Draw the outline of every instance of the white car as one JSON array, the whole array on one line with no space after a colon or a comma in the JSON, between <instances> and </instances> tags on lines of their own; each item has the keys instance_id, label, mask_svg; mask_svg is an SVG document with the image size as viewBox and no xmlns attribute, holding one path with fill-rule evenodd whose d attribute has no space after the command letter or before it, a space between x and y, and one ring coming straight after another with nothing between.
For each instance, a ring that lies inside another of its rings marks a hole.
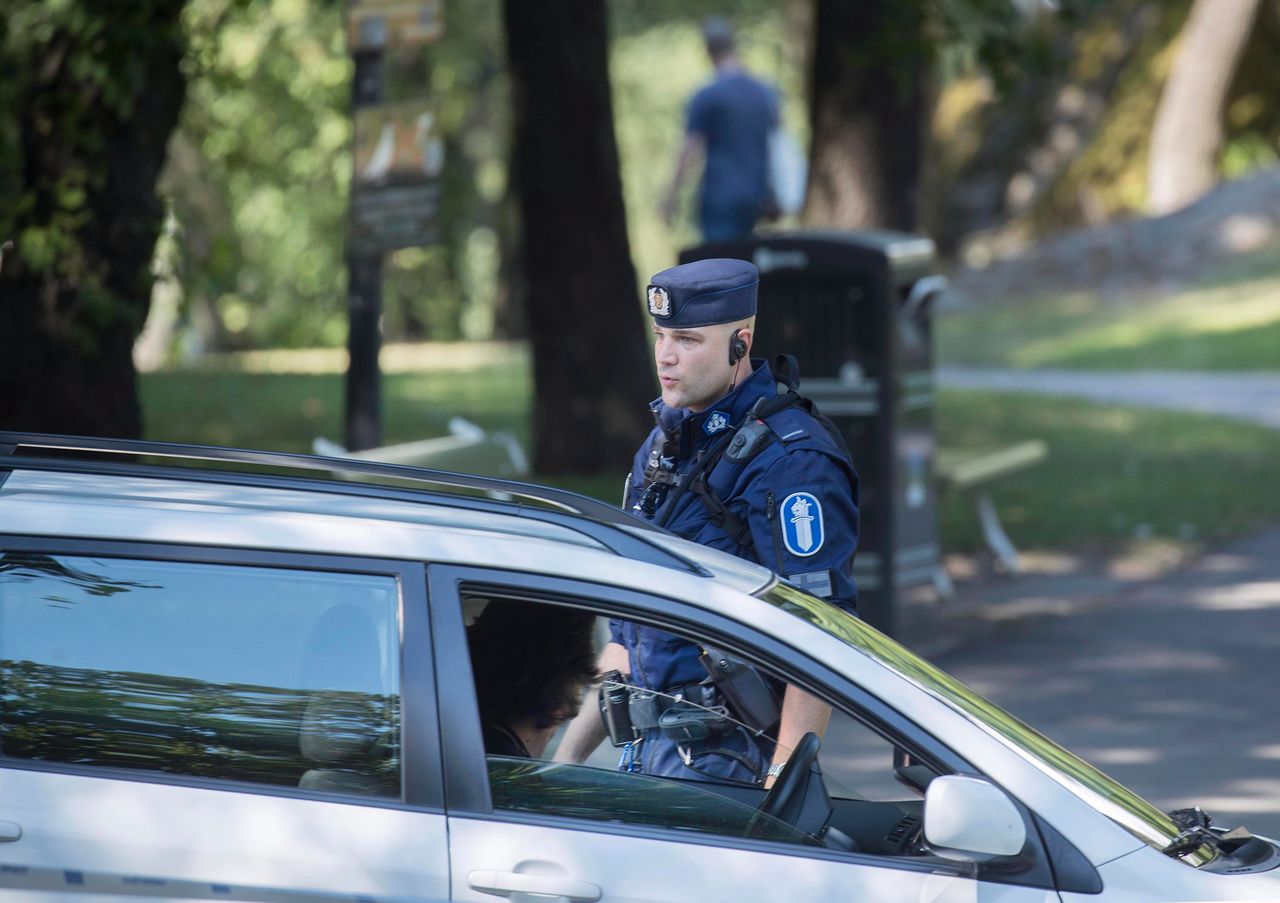
<instances>
[{"instance_id":1,"label":"white car","mask_svg":"<svg viewBox=\"0 0 1280 903\"><path fill-rule=\"evenodd\" d=\"M30 900L147 898L289 900L629 901L868 900L973 901L1183 901L1280 899L1280 850L1272 841L1213 826L1198 812L1167 815L875 630L744 561L688 543L601 504L572 494L480 478L302 456L0 433L0 895ZM486 754L466 631L476 612L497 599L545 614L567 610L650 624L724 651L826 699L836 711L824 737L806 736L773 788L663 779L617 770L609 745L585 766Z\"/></svg>"}]
</instances>

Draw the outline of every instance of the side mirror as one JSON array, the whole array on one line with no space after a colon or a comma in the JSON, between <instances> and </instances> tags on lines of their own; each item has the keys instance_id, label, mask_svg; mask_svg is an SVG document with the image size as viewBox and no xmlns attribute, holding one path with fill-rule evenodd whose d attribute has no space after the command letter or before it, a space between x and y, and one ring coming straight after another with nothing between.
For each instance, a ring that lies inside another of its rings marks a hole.
<instances>
[{"instance_id":1,"label":"side mirror","mask_svg":"<svg viewBox=\"0 0 1280 903\"><path fill-rule=\"evenodd\" d=\"M931 781L926 792L924 806L924 837L931 851L943 858L960 861L979 862L996 857L1017 855L1026 842L1026 828L1020 813L1005 793L987 781L979 778L951 775L943 775Z\"/></svg>"}]
</instances>

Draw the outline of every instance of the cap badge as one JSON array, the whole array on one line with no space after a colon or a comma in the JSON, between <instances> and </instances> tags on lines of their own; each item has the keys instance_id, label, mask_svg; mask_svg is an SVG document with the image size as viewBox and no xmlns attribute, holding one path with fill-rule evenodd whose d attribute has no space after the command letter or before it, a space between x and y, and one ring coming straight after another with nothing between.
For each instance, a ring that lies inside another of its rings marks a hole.
<instances>
[{"instance_id":1,"label":"cap badge","mask_svg":"<svg viewBox=\"0 0 1280 903\"><path fill-rule=\"evenodd\" d=\"M648 306L650 315L660 317L669 317L671 313L671 301L667 292L663 287L651 285L648 289Z\"/></svg>"}]
</instances>

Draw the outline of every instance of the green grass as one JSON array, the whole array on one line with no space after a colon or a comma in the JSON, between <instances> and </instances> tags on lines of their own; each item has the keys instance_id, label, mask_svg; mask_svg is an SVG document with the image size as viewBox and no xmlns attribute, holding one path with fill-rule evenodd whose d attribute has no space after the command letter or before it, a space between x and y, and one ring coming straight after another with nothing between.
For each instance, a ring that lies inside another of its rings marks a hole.
<instances>
[{"instance_id":1,"label":"green grass","mask_svg":"<svg viewBox=\"0 0 1280 903\"><path fill-rule=\"evenodd\" d=\"M139 381L148 439L154 440L308 453L316 435L343 442L344 376L333 372L270 372L271 358L257 373L236 369L236 362L246 356L232 356L230 365L144 374ZM459 415L486 429L513 434L527 450L530 445L530 378L527 353L517 352L501 363L383 374L383 445L447 434L449 419ZM630 462L619 462L617 475L532 477L536 481L618 503L622 482Z\"/></svg>"},{"instance_id":2,"label":"green grass","mask_svg":"<svg viewBox=\"0 0 1280 903\"><path fill-rule=\"evenodd\" d=\"M993 494L1006 529L1021 548L1123 552L1136 543L1154 539L1195 546L1231 538L1280 521L1280 480L1275 479L1275 462L1280 459L1280 431L1210 416L1095 404L1090 402L1014 394L949 391L941 393L938 414L939 439L945 445L979 447L1030 438L1046 439L1050 453L1042 464L995 484ZM972 505L953 497L944 505L940 519L944 547L951 551L977 548L982 542Z\"/></svg>"},{"instance_id":3,"label":"green grass","mask_svg":"<svg viewBox=\"0 0 1280 903\"><path fill-rule=\"evenodd\" d=\"M1280 370L1280 275L1275 264L1280 248L1261 256L1253 255L1207 274L1201 284L1170 294L1148 293L1119 298L1083 293L978 303L966 310L941 315L937 323L939 360L953 364L1025 368L1052 367L1087 369Z\"/></svg>"},{"instance_id":4,"label":"green grass","mask_svg":"<svg viewBox=\"0 0 1280 903\"><path fill-rule=\"evenodd\" d=\"M140 377L147 439L235 446L307 453L315 436L323 436L339 443L343 440L344 376L336 373L270 373L214 370L153 372ZM518 365L386 374L383 379L384 445L447 434L450 417L461 415L487 429L511 432L528 446L529 380L525 369Z\"/></svg>"},{"instance_id":5,"label":"green grass","mask_svg":"<svg viewBox=\"0 0 1280 903\"><path fill-rule=\"evenodd\" d=\"M1028 396L949 391L939 395L938 436L945 445L983 447L1032 438L1048 440L1049 458L1033 469L997 483L994 494L1006 527L1021 549L1122 551L1134 542L1152 538L1194 545L1237 536L1280 520L1280 481L1274 480L1275 462L1280 459L1280 432L1206 416L1103 406L1084 402ZM343 382L340 373L251 373L225 368L145 374L141 382L148 438L305 452L316 434L340 440ZM443 435L450 416L461 415L488 428L512 433L528 446L529 375L523 357L495 364L388 374L384 381L386 443ZM982 547L973 505L961 497L945 499L940 515L942 540L947 551L966 551ZM617 504L627 461L619 461L614 476L555 479L556 484Z\"/></svg>"}]
</instances>

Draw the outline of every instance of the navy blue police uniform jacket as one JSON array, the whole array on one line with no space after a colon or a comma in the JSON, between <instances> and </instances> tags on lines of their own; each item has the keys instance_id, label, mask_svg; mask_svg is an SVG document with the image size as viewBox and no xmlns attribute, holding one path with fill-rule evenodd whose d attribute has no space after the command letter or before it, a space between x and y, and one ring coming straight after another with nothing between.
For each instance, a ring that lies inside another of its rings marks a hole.
<instances>
[{"instance_id":1,"label":"navy blue police uniform jacket","mask_svg":"<svg viewBox=\"0 0 1280 903\"><path fill-rule=\"evenodd\" d=\"M669 490L665 504L648 516L636 507L647 485L644 472L653 446L663 440L664 429L675 436L674 472L686 474L698 461L698 454L742 422L758 400L777 395L776 379L765 362L753 359L754 373L718 402L701 413L667 406L660 399L650 404L658 424L635 455L624 507L648 520L665 519L665 525L677 535L767 566L798 586L852 613L857 603L851 572L858 525L858 478L850 460L819 421L798 405L789 406L765 419L775 437L745 464L722 458L707 474L708 488L750 527L749 544L739 544L723 527L715 525L707 505L694 492ZM611 621L611 639L628 649L634 684L662 692L706 679L696 644L657 629L624 621Z\"/></svg>"}]
</instances>

